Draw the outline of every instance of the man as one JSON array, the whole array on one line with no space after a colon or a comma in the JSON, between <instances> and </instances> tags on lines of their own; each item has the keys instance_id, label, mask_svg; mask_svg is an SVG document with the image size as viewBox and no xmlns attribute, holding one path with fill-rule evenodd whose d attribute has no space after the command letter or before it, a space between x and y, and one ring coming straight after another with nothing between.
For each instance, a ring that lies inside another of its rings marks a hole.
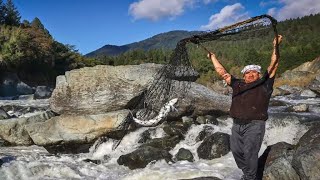
<instances>
[{"instance_id":1,"label":"man","mask_svg":"<svg viewBox=\"0 0 320 180\"><path fill-rule=\"evenodd\" d=\"M249 180L254 180L257 178L258 158L258 153L260 149L265 131L265 122L268 118L268 105L273 89L274 80L279 61L279 56L278 49L283 37L279 34L278 38L274 38L273 45L274 47L270 64L267 70L261 78L261 67L257 65L251 65L245 66L243 70L241 71L243 75L243 80L238 79L228 73L223 66L222 66L213 53L209 53L207 57L211 59L217 73L225 80L227 84L231 86L233 90L232 98L232 102L230 110L230 114L233 119L232 133L230 138L231 148L234 157L238 167L244 172L242 179Z\"/></svg>"}]
</instances>

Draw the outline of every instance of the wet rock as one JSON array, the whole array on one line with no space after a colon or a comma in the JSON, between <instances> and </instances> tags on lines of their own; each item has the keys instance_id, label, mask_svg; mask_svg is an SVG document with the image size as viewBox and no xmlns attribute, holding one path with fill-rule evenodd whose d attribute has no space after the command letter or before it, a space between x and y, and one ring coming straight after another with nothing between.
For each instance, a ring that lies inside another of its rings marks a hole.
<instances>
[{"instance_id":1,"label":"wet rock","mask_svg":"<svg viewBox=\"0 0 320 180\"><path fill-rule=\"evenodd\" d=\"M139 140L138 143L145 143L150 140L151 140L151 135L149 130L145 130L147 131L144 131L141 135Z\"/></svg>"},{"instance_id":2,"label":"wet rock","mask_svg":"<svg viewBox=\"0 0 320 180\"><path fill-rule=\"evenodd\" d=\"M206 118L206 122L207 124L211 124L218 125L219 123L216 116L210 115L206 115L205 118Z\"/></svg>"},{"instance_id":3,"label":"wet rock","mask_svg":"<svg viewBox=\"0 0 320 180\"><path fill-rule=\"evenodd\" d=\"M183 116L182 118L182 122L185 124L187 124L191 126L194 122L193 118L187 116Z\"/></svg>"},{"instance_id":4,"label":"wet rock","mask_svg":"<svg viewBox=\"0 0 320 180\"><path fill-rule=\"evenodd\" d=\"M268 146L264 153L259 159L259 164L261 168L262 163L264 165L263 178L265 180L298 180L300 179L298 175L291 165L292 158L294 146L284 142L280 142L270 146ZM261 159L265 159L264 163ZM263 174L259 173L258 172L259 176ZM260 176L258 179L261 179Z\"/></svg>"},{"instance_id":5,"label":"wet rock","mask_svg":"<svg viewBox=\"0 0 320 180\"><path fill-rule=\"evenodd\" d=\"M43 146L49 153L54 154L75 154L84 153L88 153L90 148L93 144L93 143L74 142L73 142L71 143L58 144L52 145L47 145Z\"/></svg>"},{"instance_id":6,"label":"wet rock","mask_svg":"<svg viewBox=\"0 0 320 180\"><path fill-rule=\"evenodd\" d=\"M1 108L0 109L0 120L5 119L11 118L10 117L7 113L6 111Z\"/></svg>"},{"instance_id":7,"label":"wet rock","mask_svg":"<svg viewBox=\"0 0 320 180\"><path fill-rule=\"evenodd\" d=\"M293 155L292 164L293 167L297 172L302 180L317 179L320 177L320 130L319 126L313 126L301 137L297 145L297 147Z\"/></svg>"},{"instance_id":8,"label":"wet rock","mask_svg":"<svg viewBox=\"0 0 320 180\"><path fill-rule=\"evenodd\" d=\"M270 100L269 105L270 106L286 106L286 103L282 101L278 100Z\"/></svg>"},{"instance_id":9,"label":"wet rock","mask_svg":"<svg viewBox=\"0 0 320 180\"><path fill-rule=\"evenodd\" d=\"M303 89L301 87L297 87L286 85L285 85L275 88L278 89L280 92L281 93L277 95L284 95L295 94L299 94Z\"/></svg>"},{"instance_id":10,"label":"wet rock","mask_svg":"<svg viewBox=\"0 0 320 180\"><path fill-rule=\"evenodd\" d=\"M299 104L297 105L291 106L286 109L290 112L308 112L308 105L306 104Z\"/></svg>"},{"instance_id":11,"label":"wet rock","mask_svg":"<svg viewBox=\"0 0 320 180\"><path fill-rule=\"evenodd\" d=\"M201 131L200 132L196 138L196 142L202 141L203 140L210 135L212 135L212 134L214 130L214 128L210 126L204 126L203 130Z\"/></svg>"},{"instance_id":12,"label":"wet rock","mask_svg":"<svg viewBox=\"0 0 320 180\"><path fill-rule=\"evenodd\" d=\"M45 86L37 86L34 94L34 99L43 99L50 98L53 90L52 89L52 88Z\"/></svg>"},{"instance_id":13,"label":"wet rock","mask_svg":"<svg viewBox=\"0 0 320 180\"><path fill-rule=\"evenodd\" d=\"M0 137L9 143L15 145L30 145L34 144L34 143L29 134L26 128L27 125L32 126L37 123L42 122L44 122L51 118L55 116L54 112L49 111L47 111L30 117L24 118L13 118L0 121Z\"/></svg>"},{"instance_id":14,"label":"wet rock","mask_svg":"<svg viewBox=\"0 0 320 180\"><path fill-rule=\"evenodd\" d=\"M222 179L215 177L210 176L206 177L200 177L188 179L178 179L181 180L220 180Z\"/></svg>"},{"instance_id":15,"label":"wet rock","mask_svg":"<svg viewBox=\"0 0 320 180\"><path fill-rule=\"evenodd\" d=\"M195 122L198 124L206 124L206 118L203 116L199 116L197 117Z\"/></svg>"},{"instance_id":16,"label":"wet rock","mask_svg":"<svg viewBox=\"0 0 320 180\"><path fill-rule=\"evenodd\" d=\"M303 90L300 95L300 96L305 97L314 98L318 95L317 94L310 90Z\"/></svg>"},{"instance_id":17,"label":"wet rock","mask_svg":"<svg viewBox=\"0 0 320 180\"><path fill-rule=\"evenodd\" d=\"M188 150L187 149L181 148L175 156L175 157L177 161L181 161L185 160L191 162L195 161L194 160L193 154Z\"/></svg>"},{"instance_id":18,"label":"wet rock","mask_svg":"<svg viewBox=\"0 0 320 180\"><path fill-rule=\"evenodd\" d=\"M183 138L185 134L186 134L189 127L187 126L189 125L179 122L173 122L166 124L163 128L164 132L170 136L178 136L182 138Z\"/></svg>"},{"instance_id":19,"label":"wet rock","mask_svg":"<svg viewBox=\"0 0 320 180\"><path fill-rule=\"evenodd\" d=\"M320 75L317 75L313 81L309 84L308 88L313 91L317 93L319 96L320 94Z\"/></svg>"},{"instance_id":20,"label":"wet rock","mask_svg":"<svg viewBox=\"0 0 320 180\"><path fill-rule=\"evenodd\" d=\"M167 136L165 137L159 138L155 138L148 141L144 144L139 147L143 147L148 146L161 149L169 150L173 148L180 142L181 138L178 136Z\"/></svg>"},{"instance_id":21,"label":"wet rock","mask_svg":"<svg viewBox=\"0 0 320 180\"><path fill-rule=\"evenodd\" d=\"M164 159L168 162L172 162L172 156L168 151L161 149L148 146L144 146L130 153L125 155L121 155L117 161L119 165L123 165L128 167L133 170L133 169L144 168L151 162L159 160Z\"/></svg>"},{"instance_id":22,"label":"wet rock","mask_svg":"<svg viewBox=\"0 0 320 180\"><path fill-rule=\"evenodd\" d=\"M197 151L199 158L212 160L210 159L218 158L222 156L227 154L230 150L230 145L229 141L230 135L224 133L218 132L215 133L204 139L204 140L200 145L197 150Z\"/></svg>"}]
</instances>

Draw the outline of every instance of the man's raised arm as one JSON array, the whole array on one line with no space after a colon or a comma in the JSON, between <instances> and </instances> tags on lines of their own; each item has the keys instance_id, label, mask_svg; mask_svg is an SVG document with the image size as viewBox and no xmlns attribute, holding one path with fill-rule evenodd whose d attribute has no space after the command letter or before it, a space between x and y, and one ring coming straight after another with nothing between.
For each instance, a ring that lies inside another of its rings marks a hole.
<instances>
[{"instance_id":1,"label":"man's raised arm","mask_svg":"<svg viewBox=\"0 0 320 180\"><path fill-rule=\"evenodd\" d=\"M230 85L231 81L231 76L225 69L217 59L215 55L216 54L210 53L208 54L208 58L210 58L212 62L217 73L225 80L228 85Z\"/></svg>"},{"instance_id":2,"label":"man's raised arm","mask_svg":"<svg viewBox=\"0 0 320 180\"><path fill-rule=\"evenodd\" d=\"M278 40L275 38L274 37L273 44L274 48L273 51L271 58L271 60L270 64L268 68L269 77L271 78L274 77L279 64L279 57L280 59L279 50L279 44L280 44L282 40L282 36L280 35L278 35Z\"/></svg>"}]
</instances>

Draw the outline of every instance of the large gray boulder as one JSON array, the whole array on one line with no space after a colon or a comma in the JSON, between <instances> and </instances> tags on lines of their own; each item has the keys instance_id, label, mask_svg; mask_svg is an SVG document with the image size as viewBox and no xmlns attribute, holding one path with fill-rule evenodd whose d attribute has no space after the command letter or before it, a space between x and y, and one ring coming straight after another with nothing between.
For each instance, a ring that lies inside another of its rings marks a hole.
<instances>
[{"instance_id":1,"label":"large gray boulder","mask_svg":"<svg viewBox=\"0 0 320 180\"><path fill-rule=\"evenodd\" d=\"M91 114L104 113L124 109L131 105L132 101L143 93L153 80L156 72L163 66L155 64L142 64L140 65L116 66L102 66L88 67L67 72L64 76L58 76L56 86L50 99L50 106L53 111L59 114L75 114L79 115L84 114ZM183 113L191 109L194 111L214 111L212 110L228 111L231 103L231 98L227 96L216 93L203 86L193 82L190 82L191 86L188 90L187 95L179 105L181 107L180 112ZM181 81L173 80L174 91L177 92L177 96L180 96L186 92L181 91ZM184 79L178 77L172 79Z\"/></svg>"},{"instance_id":2,"label":"large gray boulder","mask_svg":"<svg viewBox=\"0 0 320 180\"><path fill-rule=\"evenodd\" d=\"M120 110L122 111L110 112L105 114L87 115L80 115L76 116L70 115L63 115L54 117L49 120L42 122L26 125L25 129L35 144L44 146L58 144L78 143L80 144L85 143L89 143L101 136L109 132L114 131L121 125L129 114L129 110Z\"/></svg>"},{"instance_id":3,"label":"large gray boulder","mask_svg":"<svg viewBox=\"0 0 320 180\"><path fill-rule=\"evenodd\" d=\"M292 164L293 167L297 172L302 180L314 180L319 179L320 175L320 129L318 125L311 127L300 139L296 149L293 155Z\"/></svg>"},{"instance_id":4,"label":"large gray boulder","mask_svg":"<svg viewBox=\"0 0 320 180\"><path fill-rule=\"evenodd\" d=\"M34 144L28 133L26 129L27 124L28 125L32 126L36 123L43 122L49 119L55 115L52 112L48 111L26 118L15 118L3 120L0 121L0 137L11 144L16 145L30 145Z\"/></svg>"},{"instance_id":5,"label":"large gray boulder","mask_svg":"<svg viewBox=\"0 0 320 180\"><path fill-rule=\"evenodd\" d=\"M284 142L280 142L268 147L263 155L267 155L265 166L263 174L263 179L266 180L300 180L300 179L298 175L291 165L293 150L294 146Z\"/></svg>"},{"instance_id":6,"label":"large gray boulder","mask_svg":"<svg viewBox=\"0 0 320 180\"><path fill-rule=\"evenodd\" d=\"M117 110L124 109L130 100L140 95L154 74L162 66L154 64L145 64L141 65L117 66L103 66L87 67L66 72L64 76L58 76L56 80L56 86L50 99L50 106L53 111L60 114L92 114L103 113Z\"/></svg>"}]
</instances>

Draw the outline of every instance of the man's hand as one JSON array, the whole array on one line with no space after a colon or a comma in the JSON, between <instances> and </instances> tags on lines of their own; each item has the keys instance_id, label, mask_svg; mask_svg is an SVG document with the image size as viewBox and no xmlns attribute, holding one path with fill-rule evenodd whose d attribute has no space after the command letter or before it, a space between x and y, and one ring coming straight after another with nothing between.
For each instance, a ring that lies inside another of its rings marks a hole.
<instances>
[{"instance_id":1,"label":"man's hand","mask_svg":"<svg viewBox=\"0 0 320 180\"><path fill-rule=\"evenodd\" d=\"M282 35L278 35L278 46L282 41ZM277 44L276 39L277 41L276 36L273 41L273 45L276 46Z\"/></svg>"},{"instance_id":2,"label":"man's hand","mask_svg":"<svg viewBox=\"0 0 320 180\"><path fill-rule=\"evenodd\" d=\"M215 57L215 54L211 52L210 51L207 55L208 58L211 59L211 57Z\"/></svg>"}]
</instances>

